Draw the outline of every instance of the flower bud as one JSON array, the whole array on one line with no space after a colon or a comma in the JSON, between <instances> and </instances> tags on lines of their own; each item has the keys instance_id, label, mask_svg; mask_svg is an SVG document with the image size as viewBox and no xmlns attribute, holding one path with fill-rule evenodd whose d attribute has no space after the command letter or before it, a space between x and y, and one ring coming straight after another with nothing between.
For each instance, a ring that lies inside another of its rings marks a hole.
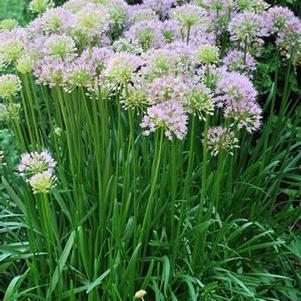
<instances>
[{"instance_id":1,"label":"flower bud","mask_svg":"<svg viewBox=\"0 0 301 301\"><path fill-rule=\"evenodd\" d=\"M143 299L147 293L146 292L145 290L140 290L135 293L135 298L139 299Z\"/></svg>"},{"instance_id":2,"label":"flower bud","mask_svg":"<svg viewBox=\"0 0 301 301\"><path fill-rule=\"evenodd\" d=\"M16 66L16 70L22 74L25 74L31 72L34 66L35 62L33 58L32 58L28 55L23 55L17 62Z\"/></svg>"},{"instance_id":3,"label":"flower bud","mask_svg":"<svg viewBox=\"0 0 301 301\"><path fill-rule=\"evenodd\" d=\"M34 13L40 14L53 7L54 7L54 4L52 0L32 0L29 5L29 10L33 12Z\"/></svg>"},{"instance_id":4,"label":"flower bud","mask_svg":"<svg viewBox=\"0 0 301 301\"><path fill-rule=\"evenodd\" d=\"M52 175L51 172L47 171L46 172L40 173L34 175L29 179L29 183L31 186L34 194L41 193L47 193L56 186L56 180L57 180L56 176Z\"/></svg>"},{"instance_id":5,"label":"flower bud","mask_svg":"<svg viewBox=\"0 0 301 301\"><path fill-rule=\"evenodd\" d=\"M22 87L21 82L18 76L11 74L8 74L0 76L0 97L4 99L8 99L15 96L17 93L21 91Z\"/></svg>"},{"instance_id":6,"label":"flower bud","mask_svg":"<svg viewBox=\"0 0 301 301\"><path fill-rule=\"evenodd\" d=\"M206 65L218 63L219 61L219 50L216 46L212 46L212 45L207 44L202 46L197 50L196 55L198 61Z\"/></svg>"},{"instance_id":7,"label":"flower bud","mask_svg":"<svg viewBox=\"0 0 301 301\"><path fill-rule=\"evenodd\" d=\"M0 22L0 32L6 31L10 31L17 27L18 25L17 21L13 19L6 19L1 21Z\"/></svg>"}]
</instances>

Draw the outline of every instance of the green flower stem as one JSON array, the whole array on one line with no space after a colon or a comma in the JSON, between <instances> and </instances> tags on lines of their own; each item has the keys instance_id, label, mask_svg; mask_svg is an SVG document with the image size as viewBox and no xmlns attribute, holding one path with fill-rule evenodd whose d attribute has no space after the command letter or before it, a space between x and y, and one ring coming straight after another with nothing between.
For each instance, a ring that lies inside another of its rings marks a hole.
<instances>
[{"instance_id":1,"label":"green flower stem","mask_svg":"<svg viewBox=\"0 0 301 301\"><path fill-rule=\"evenodd\" d=\"M39 104L36 104L36 95L34 90L35 88L32 89L31 86L28 75L21 75L22 80L26 97L26 103L27 103L29 107L30 117L31 123L33 126L35 137L35 142L39 145L41 145L41 141L40 134L38 129L38 125L36 116L34 108L35 106L39 108Z\"/></svg>"},{"instance_id":2,"label":"green flower stem","mask_svg":"<svg viewBox=\"0 0 301 301\"><path fill-rule=\"evenodd\" d=\"M203 148L202 154L203 153L201 173L201 182L200 201L197 213L197 222L200 223L203 219L206 220L204 216L204 209L206 200L208 204L207 209L207 218L211 219L210 218L212 210L211 205L212 207L212 202L208 202L207 199L208 195L207 194L207 181L208 173L207 175L208 159L208 144L207 135L209 127L210 121L210 117L208 114L205 121L204 129ZM205 233L202 237L197 236L192 256L192 262L195 266L199 253L200 255L200 250L199 246L205 247L206 235ZM204 249L201 252L204 251Z\"/></svg>"},{"instance_id":3,"label":"green flower stem","mask_svg":"<svg viewBox=\"0 0 301 301\"><path fill-rule=\"evenodd\" d=\"M20 147L24 152L27 148L27 144L26 144L24 135L20 125L21 120L20 118L16 118L11 121L13 129L18 141ZM11 96L8 100L10 105L13 105L14 102L12 97Z\"/></svg>"},{"instance_id":4,"label":"green flower stem","mask_svg":"<svg viewBox=\"0 0 301 301\"><path fill-rule=\"evenodd\" d=\"M195 153L194 155L194 149L195 141L194 136L195 138L196 120L197 116L193 115L192 118L192 122L191 126L190 137L189 136L190 143L188 155L188 164L185 181L184 183L183 196L184 201L187 197L189 193L190 180L192 177L193 165Z\"/></svg>"},{"instance_id":5,"label":"green flower stem","mask_svg":"<svg viewBox=\"0 0 301 301\"><path fill-rule=\"evenodd\" d=\"M248 38L246 37L244 41L244 48L243 50L244 54L243 59L245 65L246 63L248 48Z\"/></svg>"},{"instance_id":6,"label":"green flower stem","mask_svg":"<svg viewBox=\"0 0 301 301\"><path fill-rule=\"evenodd\" d=\"M280 116L284 116L286 112L289 98L290 97L291 89L291 84L290 86L292 68L292 64L291 60L289 60L286 72L284 88L283 92L283 96L281 100L280 109Z\"/></svg>"},{"instance_id":7,"label":"green flower stem","mask_svg":"<svg viewBox=\"0 0 301 301\"><path fill-rule=\"evenodd\" d=\"M201 186L202 190L202 194L201 198L203 203L206 198L207 188L206 178L207 178L208 157L208 144L207 135L209 127L210 120L210 116L208 114L205 121L204 131L203 146L203 154L202 177Z\"/></svg>"},{"instance_id":8,"label":"green flower stem","mask_svg":"<svg viewBox=\"0 0 301 301\"><path fill-rule=\"evenodd\" d=\"M190 24L189 26L188 24L187 29L186 44L188 45L190 40L191 28Z\"/></svg>"},{"instance_id":9,"label":"green flower stem","mask_svg":"<svg viewBox=\"0 0 301 301\"><path fill-rule=\"evenodd\" d=\"M148 237L148 231L147 226L151 222L152 216L152 211L154 203L154 202L153 198L155 193L158 180L159 172L161 161L162 150L164 134L164 129L162 128L160 132L159 137L156 134L155 145L156 149L155 150L155 155L154 160L152 165L151 178L150 194L149 195L145 212L142 226L141 231L139 242L146 241L147 241Z\"/></svg>"},{"instance_id":10,"label":"green flower stem","mask_svg":"<svg viewBox=\"0 0 301 301\"><path fill-rule=\"evenodd\" d=\"M21 97L22 103L22 107L24 111L25 117L26 127L26 132L27 132L29 136L29 140L30 144L35 145L36 143L35 137L34 135L30 121L30 119L28 109L26 103L27 103L25 99L24 93L22 90Z\"/></svg>"}]
</instances>

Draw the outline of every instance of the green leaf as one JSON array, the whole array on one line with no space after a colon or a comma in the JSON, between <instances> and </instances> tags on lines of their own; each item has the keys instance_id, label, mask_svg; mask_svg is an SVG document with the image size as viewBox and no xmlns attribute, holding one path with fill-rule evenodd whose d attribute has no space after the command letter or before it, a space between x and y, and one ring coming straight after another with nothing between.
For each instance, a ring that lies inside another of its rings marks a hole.
<instances>
[{"instance_id":1,"label":"green leaf","mask_svg":"<svg viewBox=\"0 0 301 301\"><path fill-rule=\"evenodd\" d=\"M52 277L52 279L49 288L47 292L47 298L50 298L52 294L58 283L60 277L62 273L64 267L71 251L74 241L75 235L75 231L72 231L67 242L65 247L59 260L56 268Z\"/></svg>"}]
</instances>

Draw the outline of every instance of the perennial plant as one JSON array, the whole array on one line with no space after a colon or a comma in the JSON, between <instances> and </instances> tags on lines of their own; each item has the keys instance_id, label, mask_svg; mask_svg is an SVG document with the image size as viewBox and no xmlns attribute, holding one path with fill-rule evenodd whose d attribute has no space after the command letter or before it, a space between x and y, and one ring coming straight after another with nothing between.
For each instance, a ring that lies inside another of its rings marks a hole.
<instances>
[{"instance_id":1,"label":"perennial plant","mask_svg":"<svg viewBox=\"0 0 301 301\"><path fill-rule=\"evenodd\" d=\"M6 173L2 180L7 194L22 215L18 252L12 252L14 243L4 243L1 270L18 274L5 291L4 300L95 300L112 301L140 299L145 300L297 300L300 295L297 288L300 276L293 276L291 266L282 275L279 267L294 262L285 253L291 251L284 241L288 233L269 229L266 221L274 216L292 230L301 213L291 200L282 206L289 214L287 218L280 214L277 202L278 193L284 183L289 191L298 191L299 178L288 177L300 160L300 154L292 159L292 155L300 145L294 141L296 124L290 126L291 132L289 137L279 129L290 113L292 89L290 74L296 71L301 61L301 21L287 7L271 7L264 1L216 0L181 1L169 0L146 0L141 4L129 5L122 0L71 0L56 8L51 0L32 0L29 8L37 17L23 29L11 20L0 22L0 122L13 131L18 142L19 164L14 167L17 175L10 184ZM254 79L264 48L274 46L280 68L288 70L282 90L277 75L267 97L259 96ZM276 149L282 149L278 158L273 158ZM261 257L258 267L251 262Z\"/></svg>"}]
</instances>

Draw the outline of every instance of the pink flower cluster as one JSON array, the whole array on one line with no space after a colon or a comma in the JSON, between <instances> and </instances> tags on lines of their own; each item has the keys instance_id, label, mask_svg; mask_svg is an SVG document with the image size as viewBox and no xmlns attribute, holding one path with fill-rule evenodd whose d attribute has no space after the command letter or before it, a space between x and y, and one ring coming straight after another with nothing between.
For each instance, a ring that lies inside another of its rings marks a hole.
<instances>
[{"instance_id":1,"label":"pink flower cluster","mask_svg":"<svg viewBox=\"0 0 301 301\"><path fill-rule=\"evenodd\" d=\"M54 187L56 182L56 176L54 175L54 171L56 164L56 162L48 151L43 151L41 152L36 152L26 153L21 156L21 160L18 166L18 171L20 175L26 177L27 181L31 186L34 193L46 193Z\"/></svg>"},{"instance_id":2,"label":"pink flower cluster","mask_svg":"<svg viewBox=\"0 0 301 301\"><path fill-rule=\"evenodd\" d=\"M154 132L158 129L163 129L165 136L171 141L174 134L178 139L182 139L185 137L187 130L187 123L188 117L183 108L178 102L174 101L167 101L148 108L147 112L142 121L141 126L144 130L144 135L148 136L149 134Z\"/></svg>"}]
</instances>

